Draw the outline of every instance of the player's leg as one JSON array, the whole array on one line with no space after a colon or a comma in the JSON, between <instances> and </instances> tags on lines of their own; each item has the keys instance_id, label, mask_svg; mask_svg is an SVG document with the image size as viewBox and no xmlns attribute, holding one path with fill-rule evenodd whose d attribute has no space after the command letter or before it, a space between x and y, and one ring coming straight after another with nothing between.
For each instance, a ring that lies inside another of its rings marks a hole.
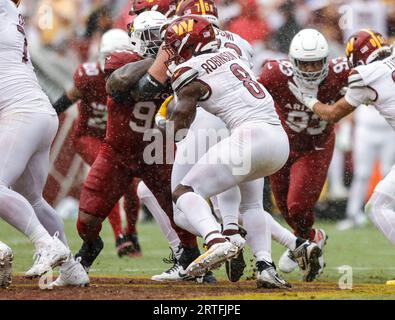
<instances>
[{"instance_id":1,"label":"player's leg","mask_svg":"<svg viewBox=\"0 0 395 320\"><path fill-rule=\"evenodd\" d=\"M0 217L23 233L31 240L40 256L40 259L36 259L32 267L25 275L32 277L38 276L46 272L53 267L64 261L69 255L69 250L56 238L54 240L40 222L31 204L27 199L17 192L8 188L17 182L24 173L27 165L36 152L41 149L43 144L50 144L57 128L57 117L44 114L37 114L33 113L29 114L20 113L7 116L3 116L0 121L0 149L2 152L2 157L0 157ZM30 189L38 189L33 184L29 184ZM54 258L49 258L51 253Z\"/></svg>"},{"instance_id":2,"label":"player's leg","mask_svg":"<svg viewBox=\"0 0 395 320\"><path fill-rule=\"evenodd\" d=\"M364 217L362 210L368 190L369 182L376 158L376 151L379 151L377 147L376 134L364 126L361 125L356 127L354 138L353 158L354 170L352 183L350 189L346 212L346 219L340 222L337 226L339 230L347 230L360 224L357 222L360 221L359 217Z\"/></svg>"},{"instance_id":3,"label":"player's leg","mask_svg":"<svg viewBox=\"0 0 395 320\"><path fill-rule=\"evenodd\" d=\"M284 216L287 222L292 228L297 238L306 239L316 243L322 251L327 239L325 231L321 229L315 230L312 227L314 223L314 209L315 205L318 200L325 182L334 147L334 134L326 143L323 150L314 151L298 154L291 167L289 189L287 197L287 214ZM297 266L297 262L291 250L286 250L281 257L279 261L279 266L280 270L287 273L293 271ZM322 273L325 263L322 255L319 260L321 265L319 273Z\"/></svg>"},{"instance_id":4,"label":"player's leg","mask_svg":"<svg viewBox=\"0 0 395 320\"><path fill-rule=\"evenodd\" d=\"M278 288L287 288L291 286L277 274L272 260L271 251L271 235L270 224L268 218L269 214L263 210L263 197L264 179L262 178L254 181L243 183L239 185L241 194L240 212L243 222L243 226L247 232L246 239L256 259L257 275L257 287Z\"/></svg>"},{"instance_id":5,"label":"player's leg","mask_svg":"<svg viewBox=\"0 0 395 320\"><path fill-rule=\"evenodd\" d=\"M369 200L364 210L369 214L370 218L375 225L386 237L394 246L395 244L395 166L393 166L391 170L379 184L377 185L373 194Z\"/></svg>"},{"instance_id":6,"label":"player's leg","mask_svg":"<svg viewBox=\"0 0 395 320\"><path fill-rule=\"evenodd\" d=\"M103 243L99 235L102 227L102 223L108 216L115 205L120 199L131 182L133 178L131 170L119 160L119 156L108 144L102 143L99 154L90 170L81 193L80 200L80 209L77 224L78 232L84 243L77 255L82 258L81 263L87 268L89 268L103 248Z\"/></svg>"},{"instance_id":7,"label":"player's leg","mask_svg":"<svg viewBox=\"0 0 395 320\"><path fill-rule=\"evenodd\" d=\"M184 213L190 222L204 239L210 249L189 268L196 267L196 272L201 272L207 270L207 266L214 266L237 254L239 248L226 240L219 229L208 205L206 199L222 192L242 182L255 179L274 173L284 165L288 156L289 149L288 140L282 128L263 124L261 127L243 128L236 129L231 136L223 140L214 146L203 156L182 181L173 194L177 207ZM265 141L261 138L265 136Z\"/></svg>"},{"instance_id":8,"label":"player's leg","mask_svg":"<svg viewBox=\"0 0 395 320\"><path fill-rule=\"evenodd\" d=\"M127 242L133 245L129 248L127 254L130 256L141 256L142 253L140 243L139 245L137 230L137 224L139 216L140 204L140 200L137 193L139 181L136 177L124 195L124 208L126 216L126 228L124 234L125 238Z\"/></svg>"},{"instance_id":9,"label":"player's leg","mask_svg":"<svg viewBox=\"0 0 395 320\"><path fill-rule=\"evenodd\" d=\"M155 220L158 224L163 234L166 238L172 248L173 252L177 250L180 244L180 240L177 234L172 227L169 219L165 211L161 207L155 197L153 193L148 188L142 180L138 185L137 194L141 201L148 209L152 214Z\"/></svg>"},{"instance_id":10,"label":"player's leg","mask_svg":"<svg viewBox=\"0 0 395 320\"><path fill-rule=\"evenodd\" d=\"M73 141L74 147L78 153L82 158L85 162L91 166L94 162L99 153L102 141L98 138L93 136L74 136ZM108 219L113 231L116 243L116 247L118 248L117 242L119 242L123 239L122 236L123 235L122 228L122 223L120 213L119 203L117 203L109 215Z\"/></svg>"}]
</instances>

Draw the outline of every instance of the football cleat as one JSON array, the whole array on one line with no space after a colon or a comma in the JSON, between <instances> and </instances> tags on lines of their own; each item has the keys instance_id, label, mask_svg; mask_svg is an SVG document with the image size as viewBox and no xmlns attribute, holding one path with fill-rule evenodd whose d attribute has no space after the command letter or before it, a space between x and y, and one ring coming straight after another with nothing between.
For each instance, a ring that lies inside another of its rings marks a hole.
<instances>
[{"instance_id":1,"label":"football cleat","mask_svg":"<svg viewBox=\"0 0 395 320\"><path fill-rule=\"evenodd\" d=\"M132 242L133 245L135 250L130 254L128 255L134 257L138 257L142 255L142 253L141 246L140 246L138 238L137 233L133 233L135 234L130 234L126 236L128 240Z\"/></svg>"},{"instance_id":2,"label":"football cleat","mask_svg":"<svg viewBox=\"0 0 395 320\"><path fill-rule=\"evenodd\" d=\"M88 273L91 266L104 247L104 243L100 237L98 237L93 243L89 244L85 242L83 244L81 248L77 254L75 255L75 259L80 258L80 263Z\"/></svg>"},{"instance_id":3,"label":"football cleat","mask_svg":"<svg viewBox=\"0 0 395 320\"><path fill-rule=\"evenodd\" d=\"M287 249L281 256L279 260L279 270L284 273L290 273L294 271L298 266L298 264L294 258L292 253L291 250Z\"/></svg>"},{"instance_id":4,"label":"football cleat","mask_svg":"<svg viewBox=\"0 0 395 320\"><path fill-rule=\"evenodd\" d=\"M277 272L274 263L270 263L266 261L262 260L263 261L257 261L256 265L257 271L256 275L257 281L257 288L262 288L273 289L277 288L282 289L287 289L292 287L290 283L280 277Z\"/></svg>"},{"instance_id":5,"label":"football cleat","mask_svg":"<svg viewBox=\"0 0 395 320\"><path fill-rule=\"evenodd\" d=\"M151 276L151 280L160 282L165 281L178 281L187 280L188 276L186 272L182 266L178 263L176 262L172 267L162 273L158 275Z\"/></svg>"},{"instance_id":6,"label":"football cleat","mask_svg":"<svg viewBox=\"0 0 395 320\"><path fill-rule=\"evenodd\" d=\"M242 276L243 276L246 265L244 257L243 248L234 258L225 261L225 265L226 271L228 278L231 282L235 282L239 281Z\"/></svg>"},{"instance_id":7,"label":"football cleat","mask_svg":"<svg viewBox=\"0 0 395 320\"><path fill-rule=\"evenodd\" d=\"M131 240L129 236L126 236L122 235L117 238L115 246L116 246L116 250L119 257L121 258L124 256L129 256L133 257L138 255L137 249Z\"/></svg>"},{"instance_id":8,"label":"football cleat","mask_svg":"<svg viewBox=\"0 0 395 320\"><path fill-rule=\"evenodd\" d=\"M85 287L89 285L89 277L85 269L80 262L80 258L73 260L66 267L62 266L61 268L59 277L55 281L51 283L51 286L60 287L72 286L75 287Z\"/></svg>"},{"instance_id":9,"label":"football cleat","mask_svg":"<svg viewBox=\"0 0 395 320\"><path fill-rule=\"evenodd\" d=\"M219 268L225 261L232 258L236 256L239 251L238 247L228 241L219 243L213 244L205 253L201 255L190 264L186 270L188 275L192 277L195 277L203 275L209 271L213 269Z\"/></svg>"},{"instance_id":10,"label":"football cleat","mask_svg":"<svg viewBox=\"0 0 395 320\"><path fill-rule=\"evenodd\" d=\"M311 282L316 278L320 271L321 267L319 259L322 254L321 250L317 244L309 241L305 241L292 252L294 258L299 265L300 269L304 271L303 280L307 282Z\"/></svg>"},{"instance_id":11,"label":"football cleat","mask_svg":"<svg viewBox=\"0 0 395 320\"><path fill-rule=\"evenodd\" d=\"M244 249L245 243L246 231L241 227L239 227L239 231L237 234L229 235L230 236L224 235L230 242L239 247L239 252L234 258L225 261L225 265L226 271L228 278L231 282L235 282L239 281L243 274L245 269L246 265L244 258L243 247Z\"/></svg>"},{"instance_id":12,"label":"football cleat","mask_svg":"<svg viewBox=\"0 0 395 320\"><path fill-rule=\"evenodd\" d=\"M30 279L40 277L44 274L58 266L70 258L71 254L69 249L59 240L57 234L54 235L52 243L46 245L36 251L34 257L35 260L32 267L25 273L25 277Z\"/></svg>"},{"instance_id":13,"label":"football cleat","mask_svg":"<svg viewBox=\"0 0 395 320\"><path fill-rule=\"evenodd\" d=\"M12 271L13 257L13 253L10 247L9 247L2 242L0 242L0 288L7 288L11 285L12 281Z\"/></svg>"},{"instance_id":14,"label":"football cleat","mask_svg":"<svg viewBox=\"0 0 395 320\"><path fill-rule=\"evenodd\" d=\"M328 237L323 229L315 229L314 239L311 241L317 244L321 250L321 256L319 257L319 261L320 267L319 274L322 274L324 269L326 265L324 259L324 248L327 243Z\"/></svg>"}]
</instances>

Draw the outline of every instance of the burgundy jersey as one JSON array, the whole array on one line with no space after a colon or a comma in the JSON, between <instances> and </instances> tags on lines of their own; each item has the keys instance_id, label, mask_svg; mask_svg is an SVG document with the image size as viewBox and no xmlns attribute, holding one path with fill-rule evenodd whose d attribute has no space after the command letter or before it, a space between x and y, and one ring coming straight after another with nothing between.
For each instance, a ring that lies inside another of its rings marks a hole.
<instances>
[{"instance_id":1,"label":"burgundy jersey","mask_svg":"<svg viewBox=\"0 0 395 320\"><path fill-rule=\"evenodd\" d=\"M123 160L129 164L133 161L133 166L142 161L142 154L145 148L158 138L158 130L155 137L153 131L149 132L147 130L155 128L155 123L154 118L159 108L164 101L171 93L170 89L169 91L157 95L152 101L116 103L110 96L107 101L108 111L107 131L105 141L108 144L122 156ZM120 51L112 54L106 59L105 72L110 72L119 68L129 63L136 62L143 59L136 53L132 51Z\"/></svg>"},{"instance_id":2,"label":"burgundy jersey","mask_svg":"<svg viewBox=\"0 0 395 320\"><path fill-rule=\"evenodd\" d=\"M84 63L79 66L74 76L75 87L80 91L81 98L78 104L79 114L75 124L75 136L93 136L102 139L105 137L107 116L107 108L106 104L107 100L106 85L104 73L101 71L98 63Z\"/></svg>"},{"instance_id":3,"label":"burgundy jersey","mask_svg":"<svg viewBox=\"0 0 395 320\"><path fill-rule=\"evenodd\" d=\"M333 124L320 120L318 116L305 106L300 103L289 89L288 82L293 80L293 67L290 61L286 60L273 60L265 63L258 82L262 83L272 96L275 102L275 107L283 126L287 133L290 141L291 149L296 151L311 150L318 148L322 148L334 129ZM337 58L330 61L328 75L319 87L318 98L321 102L332 104L342 97L341 90L348 85L349 66L346 58Z\"/></svg>"}]
</instances>

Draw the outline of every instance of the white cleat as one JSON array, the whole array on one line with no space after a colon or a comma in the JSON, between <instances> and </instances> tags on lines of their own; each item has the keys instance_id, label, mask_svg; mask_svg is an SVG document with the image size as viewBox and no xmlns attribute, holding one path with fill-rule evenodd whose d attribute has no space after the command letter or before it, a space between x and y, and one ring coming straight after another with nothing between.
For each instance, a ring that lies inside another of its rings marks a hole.
<instances>
[{"instance_id":1,"label":"white cleat","mask_svg":"<svg viewBox=\"0 0 395 320\"><path fill-rule=\"evenodd\" d=\"M230 242L226 240L225 242L217 243L211 246L205 253L201 255L190 264L186 270L188 275L192 277L195 277L203 275L209 271L213 269L219 268L225 261L234 257L238 254L239 248Z\"/></svg>"},{"instance_id":2,"label":"white cleat","mask_svg":"<svg viewBox=\"0 0 395 320\"><path fill-rule=\"evenodd\" d=\"M34 256L35 260L33 266L25 273L25 277L30 279L40 277L44 274L58 266L70 258L71 254L70 250L58 239L57 235L55 235L52 242L44 246L37 251Z\"/></svg>"},{"instance_id":3,"label":"white cleat","mask_svg":"<svg viewBox=\"0 0 395 320\"><path fill-rule=\"evenodd\" d=\"M59 277L55 281L51 283L51 286L58 287L64 287L68 286L79 287L87 287L90 283L88 274L80 262L80 258L78 258L69 262L66 262L67 266L62 266L61 268Z\"/></svg>"},{"instance_id":4,"label":"white cleat","mask_svg":"<svg viewBox=\"0 0 395 320\"><path fill-rule=\"evenodd\" d=\"M274 264L266 261L257 261L256 265L257 269L256 277L257 279L257 288L263 288L272 289L276 288L283 289L291 288L292 286L285 280L280 277L276 271Z\"/></svg>"},{"instance_id":5,"label":"white cleat","mask_svg":"<svg viewBox=\"0 0 395 320\"><path fill-rule=\"evenodd\" d=\"M279 260L279 270L284 273L290 273L294 271L298 266L298 264L294 258L292 253L291 250L287 249L281 256Z\"/></svg>"},{"instance_id":6,"label":"white cleat","mask_svg":"<svg viewBox=\"0 0 395 320\"><path fill-rule=\"evenodd\" d=\"M300 269L304 271L303 280L307 282L311 282L318 276L321 269L322 269L319 258L322 256L322 252L317 244L309 241L306 241L298 247L292 252L293 257L297 262L300 268Z\"/></svg>"},{"instance_id":7,"label":"white cleat","mask_svg":"<svg viewBox=\"0 0 395 320\"><path fill-rule=\"evenodd\" d=\"M10 247L9 247L2 242L0 242L0 288L7 288L11 285L12 281L12 269L13 257L13 253Z\"/></svg>"},{"instance_id":8,"label":"white cleat","mask_svg":"<svg viewBox=\"0 0 395 320\"><path fill-rule=\"evenodd\" d=\"M189 279L187 273L181 265L177 263L175 263L171 268L158 275L151 276L151 280L159 282L168 281L181 281Z\"/></svg>"}]
</instances>

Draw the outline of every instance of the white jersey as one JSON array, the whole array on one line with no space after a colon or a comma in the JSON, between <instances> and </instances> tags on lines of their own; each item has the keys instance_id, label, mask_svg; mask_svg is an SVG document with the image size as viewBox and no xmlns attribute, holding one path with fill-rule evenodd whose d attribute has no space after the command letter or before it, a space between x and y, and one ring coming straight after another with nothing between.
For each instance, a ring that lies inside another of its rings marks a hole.
<instances>
[{"instance_id":1,"label":"white jersey","mask_svg":"<svg viewBox=\"0 0 395 320\"><path fill-rule=\"evenodd\" d=\"M252 69L253 67L253 50L251 46L248 42L238 35L234 33L228 31L224 31L217 28L214 28L216 36L220 43L220 49L231 49L235 51Z\"/></svg>"},{"instance_id":2,"label":"white jersey","mask_svg":"<svg viewBox=\"0 0 395 320\"><path fill-rule=\"evenodd\" d=\"M271 96L267 91L256 79L248 65L232 50L226 49L213 53L205 54L197 56L178 66L173 73L172 82L172 86L175 93L194 80L203 83L207 89L207 94L200 99L198 104L210 113L220 118L230 130L247 123L259 123L264 122L275 125L281 125L280 121L274 107L274 102Z\"/></svg>"},{"instance_id":3,"label":"white jersey","mask_svg":"<svg viewBox=\"0 0 395 320\"><path fill-rule=\"evenodd\" d=\"M0 0L0 111L3 116L5 113L30 112L56 114L47 97L40 86L31 63L27 48L27 42L24 27L24 20L15 4L9 0Z\"/></svg>"},{"instance_id":4,"label":"white jersey","mask_svg":"<svg viewBox=\"0 0 395 320\"><path fill-rule=\"evenodd\" d=\"M350 75L349 80L349 86L345 98L350 105L357 107L363 104L372 104L395 130L395 56L391 56L381 61L377 61L367 65L359 66L355 69L358 73Z\"/></svg>"},{"instance_id":5,"label":"white jersey","mask_svg":"<svg viewBox=\"0 0 395 320\"><path fill-rule=\"evenodd\" d=\"M374 130L378 130L380 132L389 130L393 131L387 122L380 114L374 106L367 106L363 105L356 109L355 116L355 122L356 126L362 126L368 129Z\"/></svg>"}]
</instances>

